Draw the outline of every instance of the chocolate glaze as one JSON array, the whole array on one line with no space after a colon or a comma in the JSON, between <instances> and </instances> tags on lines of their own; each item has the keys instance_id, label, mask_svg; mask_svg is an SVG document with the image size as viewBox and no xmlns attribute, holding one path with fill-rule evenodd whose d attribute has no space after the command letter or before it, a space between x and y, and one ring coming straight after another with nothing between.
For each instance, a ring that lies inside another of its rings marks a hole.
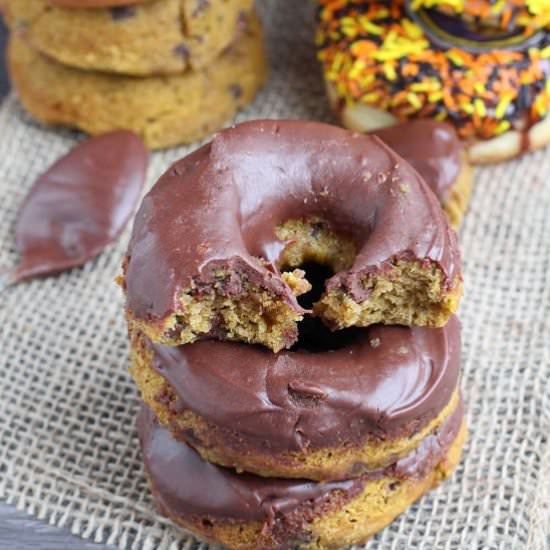
<instances>
[{"instance_id":1,"label":"chocolate glaze","mask_svg":"<svg viewBox=\"0 0 550 550\"><path fill-rule=\"evenodd\" d=\"M537 32L526 32L525 28L519 26L506 30L485 26L482 22L475 25L467 22L459 15L452 15L446 14L436 9L424 9L416 10L411 8L410 0L405 3L408 16L423 29L432 43L442 49L459 48L474 53L493 52L497 50L524 51L531 47L540 47L545 40L545 34L544 30Z\"/></svg>"},{"instance_id":2,"label":"chocolate glaze","mask_svg":"<svg viewBox=\"0 0 550 550\"><path fill-rule=\"evenodd\" d=\"M107 133L84 141L52 165L35 183L25 200L19 213L15 229L17 249L21 256L21 260L10 282L16 282L34 277L54 274L73 267L82 265L99 254L107 245L115 240L123 229L137 206L145 180L148 163L148 152L139 136L124 130Z\"/></svg>"},{"instance_id":3,"label":"chocolate glaze","mask_svg":"<svg viewBox=\"0 0 550 550\"><path fill-rule=\"evenodd\" d=\"M375 440L410 436L432 420L448 403L457 386L461 360L460 345L460 322L453 316L444 328L374 326L359 330L359 338L342 348L328 352L286 351L275 354L263 347L209 340L177 347L149 344L154 351L153 366L166 380L179 398L178 407L195 412L233 438L235 445L251 445L263 450L292 451L308 448L316 449Z\"/></svg>"},{"instance_id":4,"label":"chocolate glaze","mask_svg":"<svg viewBox=\"0 0 550 550\"><path fill-rule=\"evenodd\" d=\"M456 182L461 170L463 162L463 147L453 127L449 124L426 119L420 119L377 130L373 133L381 139L415 168L442 203L446 200L449 190Z\"/></svg>"},{"instance_id":5,"label":"chocolate glaze","mask_svg":"<svg viewBox=\"0 0 550 550\"><path fill-rule=\"evenodd\" d=\"M335 490L339 490L346 501L360 493L367 481L385 476L400 479L420 479L429 473L442 459L459 432L463 416L463 409L461 404L437 432L426 437L412 453L388 467L367 473L357 479L323 483L301 480L289 480L259 477L251 474L238 474L232 470L213 465L205 461L187 445L172 438L169 431L158 425L153 414L144 406L138 417L138 432L146 471L149 477L154 494L162 509L170 515L191 520L206 516L214 519L230 521L262 521L272 529L306 503L317 507L329 500Z\"/></svg>"},{"instance_id":6,"label":"chocolate glaze","mask_svg":"<svg viewBox=\"0 0 550 550\"><path fill-rule=\"evenodd\" d=\"M413 169L378 139L316 122L263 120L245 123L221 132L208 144L173 165L161 178L143 202L136 219L127 257L126 279L128 308L138 318L160 318L175 310L178 292L194 283L198 290L215 282L214 271L222 266L231 273L231 282L225 293L237 295L242 291L242 282L247 279L278 295L297 311L302 311L288 287L279 276L277 264L285 244L276 238L274 229L288 219L318 216L327 219L335 229L351 236L356 241L359 251L351 270L336 275L326 283L328 288L342 287L361 302L368 296L361 282L368 272L385 269L395 257L431 262L439 265L450 287L461 272L457 241L435 197Z\"/></svg>"}]
</instances>

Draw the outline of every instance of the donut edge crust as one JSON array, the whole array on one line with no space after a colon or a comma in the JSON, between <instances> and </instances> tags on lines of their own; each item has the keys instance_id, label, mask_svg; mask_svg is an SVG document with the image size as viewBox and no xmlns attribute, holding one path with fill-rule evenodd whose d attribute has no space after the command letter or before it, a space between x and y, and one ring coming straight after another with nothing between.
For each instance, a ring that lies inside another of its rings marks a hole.
<instances>
[{"instance_id":1,"label":"donut edge crust","mask_svg":"<svg viewBox=\"0 0 550 550\"><path fill-rule=\"evenodd\" d=\"M452 474L460 461L467 434L466 422L463 420L457 435L444 456L434 468L422 479L396 479L388 476L374 481L367 481L362 491L350 500L339 500L339 495L335 494L332 501L317 517L307 519L307 509L303 540L292 541L295 548L302 550L333 550L350 545L364 543L374 534L388 525L424 494L435 488ZM251 521L246 522L235 519L220 521L207 517L184 518L175 515L161 505L153 482L149 478L149 486L161 512L181 526L192 531L205 541L222 544L235 550L257 550L261 548L265 550L279 548L280 542L271 529L265 530L264 523Z\"/></svg>"},{"instance_id":2,"label":"donut edge crust","mask_svg":"<svg viewBox=\"0 0 550 550\"><path fill-rule=\"evenodd\" d=\"M328 447L324 449L305 450L303 454L290 452L276 454L272 449L262 448L246 441L246 434L235 433L232 445L222 430L191 410L174 409L170 406L178 401L172 386L152 367L153 353L147 346L143 335L130 331L131 349L131 365L130 372L140 392L141 398L153 412L160 423L171 431L173 437L191 444L206 461L265 477L302 478L323 481L359 476L364 471L385 466L410 452L429 434L435 431L452 415L459 405L460 399L458 388L455 388L449 401L426 425L418 427L407 437L385 441L376 440L357 443L349 447ZM182 434L188 435L187 440Z\"/></svg>"}]
</instances>

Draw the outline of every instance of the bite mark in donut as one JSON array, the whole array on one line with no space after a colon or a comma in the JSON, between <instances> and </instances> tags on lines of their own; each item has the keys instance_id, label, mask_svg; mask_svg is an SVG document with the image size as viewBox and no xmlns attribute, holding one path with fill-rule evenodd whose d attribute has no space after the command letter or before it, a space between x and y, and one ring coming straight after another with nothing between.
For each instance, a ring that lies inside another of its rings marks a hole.
<instances>
[{"instance_id":1,"label":"bite mark in donut","mask_svg":"<svg viewBox=\"0 0 550 550\"><path fill-rule=\"evenodd\" d=\"M146 197L137 216L124 267L129 322L153 341L181 345L207 336L262 344L276 351L290 347L297 339L297 324L308 311L300 307L291 288L285 283L280 271L297 269L291 255L315 262L322 247L314 241L339 242L349 238L357 252L351 265L327 280L325 294L313 310L334 328L356 324L362 327L376 322L415 325L442 326L457 308L461 293L460 257L456 235L449 226L434 195L413 169L375 137L356 134L320 123L296 121L254 121L220 132L212 142L173 165ZM327 254L326 262L335 269L350 262L339 254ZM291 230L302 236L285 243L276 234ZM323 221L332 235L319 230L319 219Z\"/></svg>"}]
</instances>

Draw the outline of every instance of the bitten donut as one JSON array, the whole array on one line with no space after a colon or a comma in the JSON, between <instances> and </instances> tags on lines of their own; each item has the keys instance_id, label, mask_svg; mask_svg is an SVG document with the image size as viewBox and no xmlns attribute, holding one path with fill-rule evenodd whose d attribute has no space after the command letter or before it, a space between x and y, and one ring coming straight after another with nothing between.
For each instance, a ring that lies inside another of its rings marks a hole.
<instances>
[{"instance_id":1,"label":"bitten donut","mask_svg":"<svg viewBox=\"0 0 550 550\"><path fill-rule=\"evenodd\" d=\"M373 2L345 0L321 0L317 41L331 101L346 127L360 131L370 131L412 118L431 118L452 123L468 146L469 159L474 163L496 162L545 145L550 139L550 86L548 82L550 50L550 33L546 28L529 35L518 29L505 37L471 29L459 16L449 17L432 10L413 11L408 0L381 0Z\"/></svg>"},{"instance_id":2,"label":"bitten donut","mask_svg":"<svg viewBox=\"0 0 550 550\"><path fill-rule=\"evenodd\" d=\"M73 9L62 7L53 7L45 0L0 0L5 17L10 27L17 30L34 49L65 65L76 68L139 76L145 76L182 73L190 68L197 70L215 64L218 57L235 39L242 30L248 15L252 10L252 0L232 0L208 2L203 10L196 9L196 2L188 0L153 0L141 6L127 6L98 9Z\"/></svg>"},{"instance_id":3,"label":"bitten donut","mask_svg":"<svg viewBox=\"0 0 550 550\"><path fill-rule=\"evenodd\" d=\"M460 368L460 325L453 316L444 328L406 327L377 325L345 334L339 331L334 338L335 349L285 351L275 354L263 347L212 340L177 347L152 344L135 334L132 345L132 373L144 401L175 437L193 446L205 460L263 476L312 479L323 481L356 477L370 470L386 466L412 451L425 437L437 431L458 406L459 396L457 387ZM317 331L315 337L327 342L331 337Z\"/></svg>"},{"instance_id":4,"label":"bitten donut","mask_svg":"<svg viewBox=\"0 0 550 550\"><path fill-rule=\"evenodd\" d=\"M145 469L153 495L161 512L208 541L222 544L234 550L266 550L286 548L321 550L338 548L363 542L388 524L421 496L450 475L459 461L466 434L462 406L434 434L426 437L416 450L387 467L367 473L355 479L324 483L256 477L251 474L242 474L207 463L186 444L172 439L169 431L155 423L154 415L144 408L138 420L138 429Z\"/></svg>"},{"instance_id":5,"label":"bitten donut","mask_svg":"<svg viewBox=\"0 0 550 550\"><path fill-rule=\"evenodd\" d=\"M379 139L311 121L251 121L220 132L213 141L171 166L144 200L135 221L122 275L129 324L155 342L178 345L206 337L260 343L275 351L292 346L298 338L297 322L309 311L299 306L296 296L310 286L300 269L309 261L330 267L332 274L320 299L313 305L314 313L332 327L367 326L373 323L442 326L457 309L462 290L459 251L456 237L435 197L417 173Z\"/></svg>"},{"instance_id":6,"label":"bitten donut","mask_svg":"<svg viewBox=\"0 0 550 550\"><path fill-rule=\"evenodd\" d=\"M419 119L376 130L374 133L415 168L439 199L453 226L458 227L467 208L472 191L473 181L473 169L467 160L465 151L453 127L448 124L426 119Z\"/></svg>"},{"instance_id":7,"label":"bitten donut","mask_svg":"<svg viewBox=\"0 0 550 550\"><path fill-rule=\"evenodd\" d=\"M9 66L12 83L23 106L40 122L77 127L92 135L104 133L122 127L140 134L149 148L156 149L196 141L219 129L231 119L237 110L250 102L265 80L267 69L262 34L258 23L254 21L237 42L208 68L172 76L140 78L91 72L66 67L38 53L16 34L11 36L8 52Z\"/></svg>"}]
</instances>

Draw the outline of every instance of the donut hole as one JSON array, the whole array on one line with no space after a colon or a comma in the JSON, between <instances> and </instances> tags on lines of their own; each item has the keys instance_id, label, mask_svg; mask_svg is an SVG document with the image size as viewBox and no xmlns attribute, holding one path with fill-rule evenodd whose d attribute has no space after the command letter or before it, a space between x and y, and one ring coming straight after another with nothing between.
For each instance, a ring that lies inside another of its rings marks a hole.
<instances>
[{"instance_id":1,"label":"donut hole","mask_svg":"<svg viewBox=\"0 0 550 550\"><path fill-rule=\"evenodd\" d=\"M287 243L280 257L279 264L281 270L299 268L307 264L316 264L329 268L333 274L350 268L354 263L357 253L357 247L352 238L340 232L335 231L329 221L316 217L307 219L289 220L277 227L275 233L278 239Z\"/></svg>"},{"instance_id":2,"label":"donut hole","mask_svg":"<svg viewBox=\"0 0 550 550\"><path fill-rule=\"evenodd\" d=\"M295 351L305 351L313 353L318 353L337 350L351 345L358 337L361 331L356 328L350 328L339 331L331 331L320 318L307 315L298 323L298 340L290 350ZM325 281L334 274L330 267L313 262L308 262L300 267L310 287L308 291L298 297L299 304L306 309L311 309L314 305L321 298L325 291Z\"/></svg>"},{"instance_id":3,"label":"donut hole","mask_svg":"<svg viewBox=\"0 0 550 550\"><path fill-rule=\"evenodd\" d=\"M334 273L330 267L314 262L307 262L300 266L300 270L303 274L304 281L306 281L308 285L308 291L301 293L298 297L298 301L301 307L305 309L312 309L313 305L321 298L325 290L325 281L334 275Z\"/></svg>"},{"instance_id":4,"label":"donut hole","mask_svg":"<svg viewBox=\"0 0 550 550\"><path fill-rule=\"evenodd\" d=\"M293 291L296 296L301 307L310 310L325 292L325 281L330 278L336 273L350 268L353 264L357 251L354 241L349 237L334 231L329 222L323 219L316 217L304 220L289 220L276 228L275 232L278 239L287 243L280 257L279 264L283 278Z\"/></svg>"},{"instance_id":5,"label":"donut hole","mask_svg":"<svg viewBox=\"0 0 550 550\"><path fill-rule=\"evenodd\" d=\"M334 351L351 346L360 339L360 335L365 333L360 328L352 327L337 331L330 330L322 320L316 317L305 316L303 320L298 323L298 339L291 349L291 351L295 351L315 353L320 353Z\"/></svg>"}]
</instances>

